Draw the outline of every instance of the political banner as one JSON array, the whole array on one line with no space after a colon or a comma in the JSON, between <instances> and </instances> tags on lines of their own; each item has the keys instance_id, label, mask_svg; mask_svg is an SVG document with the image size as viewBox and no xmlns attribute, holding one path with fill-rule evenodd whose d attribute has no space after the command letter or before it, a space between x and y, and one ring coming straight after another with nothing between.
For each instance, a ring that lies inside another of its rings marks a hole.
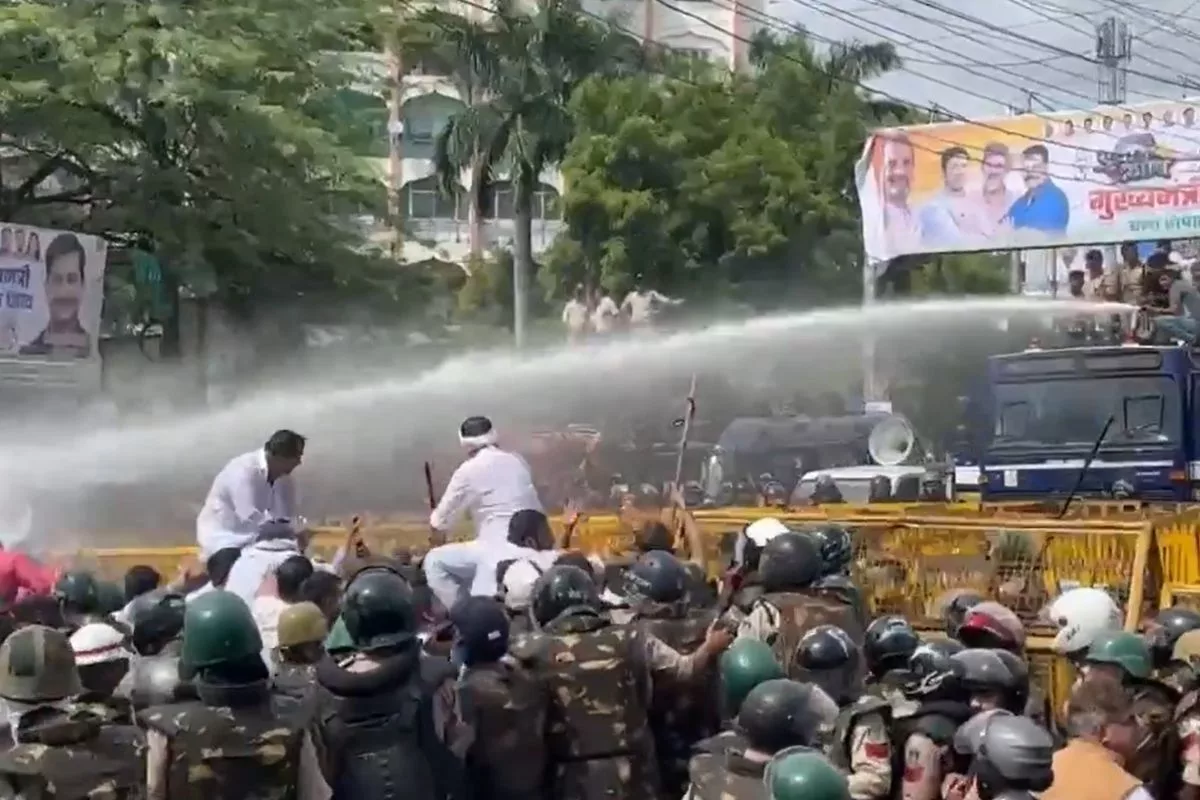
<instances>
[{"instance_id":1,"label":"political banner","mask_svg":"<svg viewBox=\"0 0 1200 800\"><path fill-rule=\"evenodd\" d=\"M1049 248L1200 236L1200 122L1196 120L1200 99L1081 111L912 126L876 131L868 140L856 171L866 253L870 261L884 261L898 256L953 252Z\"/></svg>"},{"instance_id":2,"label":"political banner","mask_svg":"<svg viewBox=\"0 0 1200 800\"><path fill-rule=\"evenodd\" d=\"M94 236L4 222L0 222L0 357L36 360L74 361L95 359L97 355L107 251L105 240Z\"/></svg>"}]
</instances>

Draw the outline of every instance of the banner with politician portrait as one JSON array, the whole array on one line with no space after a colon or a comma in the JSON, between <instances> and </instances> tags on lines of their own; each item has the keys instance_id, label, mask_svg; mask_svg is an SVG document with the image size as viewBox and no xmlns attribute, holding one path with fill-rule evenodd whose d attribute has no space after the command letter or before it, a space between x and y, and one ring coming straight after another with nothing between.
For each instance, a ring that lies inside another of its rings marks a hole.
<instances>
[{"instance_id":1,"label":"banner with politician portrait","mask_svg":"<svg viewBox=\"0 0 1200 800\"><path fill-rule=\"evenodd\" d=\"M1098 108L1094 110L912 126L876 131L868 140L858 165L857 180L866 252L870 262L925 253L1045 248L1142 240L1200 237L1200 100Z\"/></svg>"},{"instance_id":2,"label":"banner with politician portrait","mask_svg":"<svg viewBox=\"0 0 1200 800\"><path fill-rule=\"evenodd\" d=\"M0 357L61 360L93 359L97 356L107 250L105 239L93 236L0 221Z\"/></svg>"}]
</instances>

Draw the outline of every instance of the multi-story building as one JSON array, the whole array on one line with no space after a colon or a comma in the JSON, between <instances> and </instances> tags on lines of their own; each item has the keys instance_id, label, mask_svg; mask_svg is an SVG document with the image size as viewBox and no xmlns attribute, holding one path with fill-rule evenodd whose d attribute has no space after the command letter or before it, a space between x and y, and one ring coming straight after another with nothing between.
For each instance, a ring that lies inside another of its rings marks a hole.
<instances>
[{"instance_id":1,"label":"multi-story building","mask_svg":"<svg viewBox=\"0 0 1200 800\"><path fill-rule=\"evenodd\" d=\"M421 64L399 60L403 76L398 93L390 93L387 76L397 63L383 54L356 55L363 77L354 113L373 113L378 134L367 155L380 159L380 168L398 199L406 231L401 259L408 262L438 259L462 264L475 246L478 252L511 243L513 235L513 189L503 180L496 182L473 235L465 198L471 176L462 176L463 197L456 203L440 193L432 161L436 135L458 111L471 101L453 79ZM765 0L584 0L585 11L599 18L617 19L620 27L648 42L737 69L747 64L747 39L757 31ZM533 246L536 253L548 247L562 228L560 199L563 189L561 173L553 169L544 174L534 202ZM473 19L485 20L488 13L476 4L468 5L451 0L440 6Z\"/></svg>"}]
</instances>

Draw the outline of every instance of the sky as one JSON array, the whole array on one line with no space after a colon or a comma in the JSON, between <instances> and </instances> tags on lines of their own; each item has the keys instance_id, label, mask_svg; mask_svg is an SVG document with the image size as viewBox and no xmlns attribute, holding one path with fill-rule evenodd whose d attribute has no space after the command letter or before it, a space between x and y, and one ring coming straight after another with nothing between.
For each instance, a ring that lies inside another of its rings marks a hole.
<instances>
[{"instance_id":1,"label":"sky","mask_svg":"<svg viewBox=\"0 0 1200 800\"><path fill-rule=\"evenodd\" d=\"M1126 103L1200 96L1200 72L1194 55L1200 51L1200 0L883 0L767 0L765 24L779 29L798 24L819 41L891 41L905 61L905 68L871 83L871 87L926 109L936 107L954 114L973 118L1006 115L1008 103L1024 110L1032 92L1033 111L1081 109L1094 105L1097 97L1097 67L1095 61L1095 24L1109 15L1127 21L1133 38L1132 58L1128 65ZM1187 89L1187 77L1196 82L1196 89Z\"/></svg>"}]
</instances>

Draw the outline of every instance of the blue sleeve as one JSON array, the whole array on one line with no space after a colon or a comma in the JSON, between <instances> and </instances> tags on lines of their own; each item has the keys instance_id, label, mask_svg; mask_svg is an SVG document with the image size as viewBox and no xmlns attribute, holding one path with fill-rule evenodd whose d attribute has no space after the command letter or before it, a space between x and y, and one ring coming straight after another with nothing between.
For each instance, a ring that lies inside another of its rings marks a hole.
<instances>
[{"instance_id":1,"label":"blue sleeve","mask_svg":"<svg viewBox=\"0 0 1200 800\"><path fill-rule=\"evenodd\" d=\"M1055 203L1053 209L1053 213L1049 215L1046 221L1049 229L1057 231L1064 231L1068 228L1070 216L1070 209L1069 202L1065 193L1057 185L1055 188Z\"/></svg>"}]
</instances>

